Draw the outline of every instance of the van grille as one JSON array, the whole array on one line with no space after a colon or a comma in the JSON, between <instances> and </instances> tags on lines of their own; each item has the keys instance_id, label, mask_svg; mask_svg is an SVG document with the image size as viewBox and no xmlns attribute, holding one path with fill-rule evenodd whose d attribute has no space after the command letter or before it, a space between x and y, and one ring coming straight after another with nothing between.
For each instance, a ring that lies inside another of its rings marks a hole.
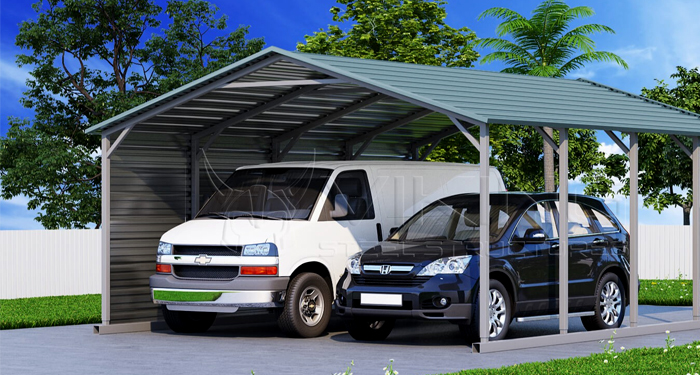
<instances>
[{"instance_id":1,"label":"van grille","mask_svg":"<svg viewBox=\"0 0 700 375\"><path fill-rule=\"evenodd\" d=\"M196 255L205 254L211 256L240 256L242 251L242 246L212 246L190 245L173 245L173 254L178 255Z\"/></svg>"},{"instance_id":2,"label":"van grille","mask_svg":"<svg viewBox=\"0 0 700 375\"><path fill-rule=\"evenodd\" d=\"M176 277L190 279L203 279L226 280L231 280L237 277L239 273L239 266L201 266L179 265L173 265L173 272Z\"/></svg>"}]
</instances>

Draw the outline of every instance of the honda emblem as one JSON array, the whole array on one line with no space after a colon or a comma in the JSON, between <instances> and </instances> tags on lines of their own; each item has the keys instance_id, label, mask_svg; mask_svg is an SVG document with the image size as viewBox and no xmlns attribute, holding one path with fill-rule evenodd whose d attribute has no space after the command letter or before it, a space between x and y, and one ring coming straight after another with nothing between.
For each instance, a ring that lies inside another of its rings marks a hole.
<instances>
[{"instance_id":1,"label":"honda emblem","mask_svg":"<svg viewBox=\"0 0 700 375\"><path fill-rule=\"evenodd\" d=\"M389 265L382 265L380 271L380 272L382 275L386 275L390 273L391 271L391 266Z\"/></svg>"}]
</instances>

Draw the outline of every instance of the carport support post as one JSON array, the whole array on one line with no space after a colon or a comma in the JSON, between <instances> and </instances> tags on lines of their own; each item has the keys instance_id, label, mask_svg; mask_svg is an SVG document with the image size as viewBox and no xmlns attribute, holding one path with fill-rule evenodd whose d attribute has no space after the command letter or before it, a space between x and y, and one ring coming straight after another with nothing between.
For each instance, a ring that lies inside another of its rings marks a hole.
<instances>
[{"instance_id":1,"label":"carport support post","mask_svg":"<svg viewBox=\"0 0 700 375\"><path fill-rule=\"evenodd\" d=\"M692 253L691 258L692 262L693 284L693 320L700 320L700 194L696 192L700 192L700 137L693 135L692 164L692 187L693 191L692 224Z\"/></svg>"},{"instance_id":2,"label":"carport support post","mask_svg":"<svg viewBox=\"0 0 700 375\"><path fill-rule=\"evenodd\" d=\"M638 291L637 287L638 273L638 235L639 237L638 225L638 137L636 132L630 132L630 139L629 155L630 165L630 237L630 326L635 328L638 324Z\"/></svg>"},{"instance_id":3,"label":"carport support post","mask_svg":"<svg viewBox=\"0 0 700 375\"><path fill-rule=\"evenodd\" d=\"M110 279L111 270L110 265L111 261L110 256L110 217L111 213L110 206L111 174L109 153L110 155L110 142L109 135L103 135L101 142L102 159L101 174L101 202L102 206L101 217L101 237L102 253L101 257L102 269L102 283L101 308L102 324L107 326L110 322L110 302L111 290Z\"/></svg>"},{"instance_id":4,"label":"carport support post","mask_svg":"<svg viewBox=\"0 0 700 375\"><path fill-rule=\"evenodd\" d=\"M569 292L568 287L569 275L568 268L569 264L568 223L568 153L569 149L568 142L568 128L559 129L559 176L560 180L559 185L559 235L560 239L559 244L559 322L560 334L566 334L568 331L568 300Z\"/></svg>"},{"instance_id":5,"label":"carport support post","mask_svg":"<svg viewBox=\"0 0 700 375\"><path fill-rule=\"evenodd\" d=\"M191 189L191 208L190 219L194 219L195 216L199 210L199 185L200 181L199 160L199 138L192 137L191 142L191 162L190 167Z\"/></svg>"},{"instance_id":6,"label":"carport support post","mask_svg":"<svg viewBox=\"0 0 700 375\"><path fill-rule=\"evenodd\" d=\"M490 234L489 213L489 128L487 124L480 124L480 141L479 145L480 155L480 220L480 284L479 288L480 302L478 307L479 315L479 330L481 342L488 342L489 338L489 303L490 299L489 288L490 281L489 274L490 267L489 248L490 242L489 238Z\"/></svg>"}]
</instances>

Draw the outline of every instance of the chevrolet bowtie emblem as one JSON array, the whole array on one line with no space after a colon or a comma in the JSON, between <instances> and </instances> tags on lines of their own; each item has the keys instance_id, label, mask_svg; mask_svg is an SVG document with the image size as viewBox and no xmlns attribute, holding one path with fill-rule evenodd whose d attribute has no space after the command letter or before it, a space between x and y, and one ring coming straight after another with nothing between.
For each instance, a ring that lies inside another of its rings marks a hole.
<instances>
[{"instance_id":1,"label":"chevrolet bowtie emblem","mask_svg":"<svg viewBox=\"0 0 700 375\"><path fill-rule=\"evenodd\" d=\"M194 262L200 265L205 265L211 262L212 260L212 258L207 256L206 254L200 254L196 259L195 257Z\"/></svg>"},{"instance_id":2,"label":"chevrolet bowtie emblem","mask_svg":"<svg viewBox=\"0 0 700 375\"><path fill-rule=\"evenodd\" d=\"M380 274L385 275L389 274L391 271L391 266L389 265L382 265L380 270Z\"/></svg>"}]
</instances>

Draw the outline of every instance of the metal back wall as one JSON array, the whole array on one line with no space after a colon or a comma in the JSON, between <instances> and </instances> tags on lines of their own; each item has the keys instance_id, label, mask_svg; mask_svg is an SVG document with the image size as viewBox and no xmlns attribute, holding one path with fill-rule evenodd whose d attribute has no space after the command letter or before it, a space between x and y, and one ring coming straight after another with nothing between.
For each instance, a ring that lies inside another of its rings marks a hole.
<instances>
[{"instance_id":1,"label":"metal back wall","mask_svg":"<svg viewBox=\"0 0 700 375\"><path fill-rule=\"evenodd\" d=\"M110 245L109 290L111 305L108 318L111 323L121 323L152 320L156 319L157 309L150 299L149 276L154 273L156 250L160 236L166 231L183 222L189 213L189 195L190 187L188 169L189 137L175 134L142 132L135 129L111 156L111 213L110 218L111 232Z\"/></svg>"}]
</instances>

